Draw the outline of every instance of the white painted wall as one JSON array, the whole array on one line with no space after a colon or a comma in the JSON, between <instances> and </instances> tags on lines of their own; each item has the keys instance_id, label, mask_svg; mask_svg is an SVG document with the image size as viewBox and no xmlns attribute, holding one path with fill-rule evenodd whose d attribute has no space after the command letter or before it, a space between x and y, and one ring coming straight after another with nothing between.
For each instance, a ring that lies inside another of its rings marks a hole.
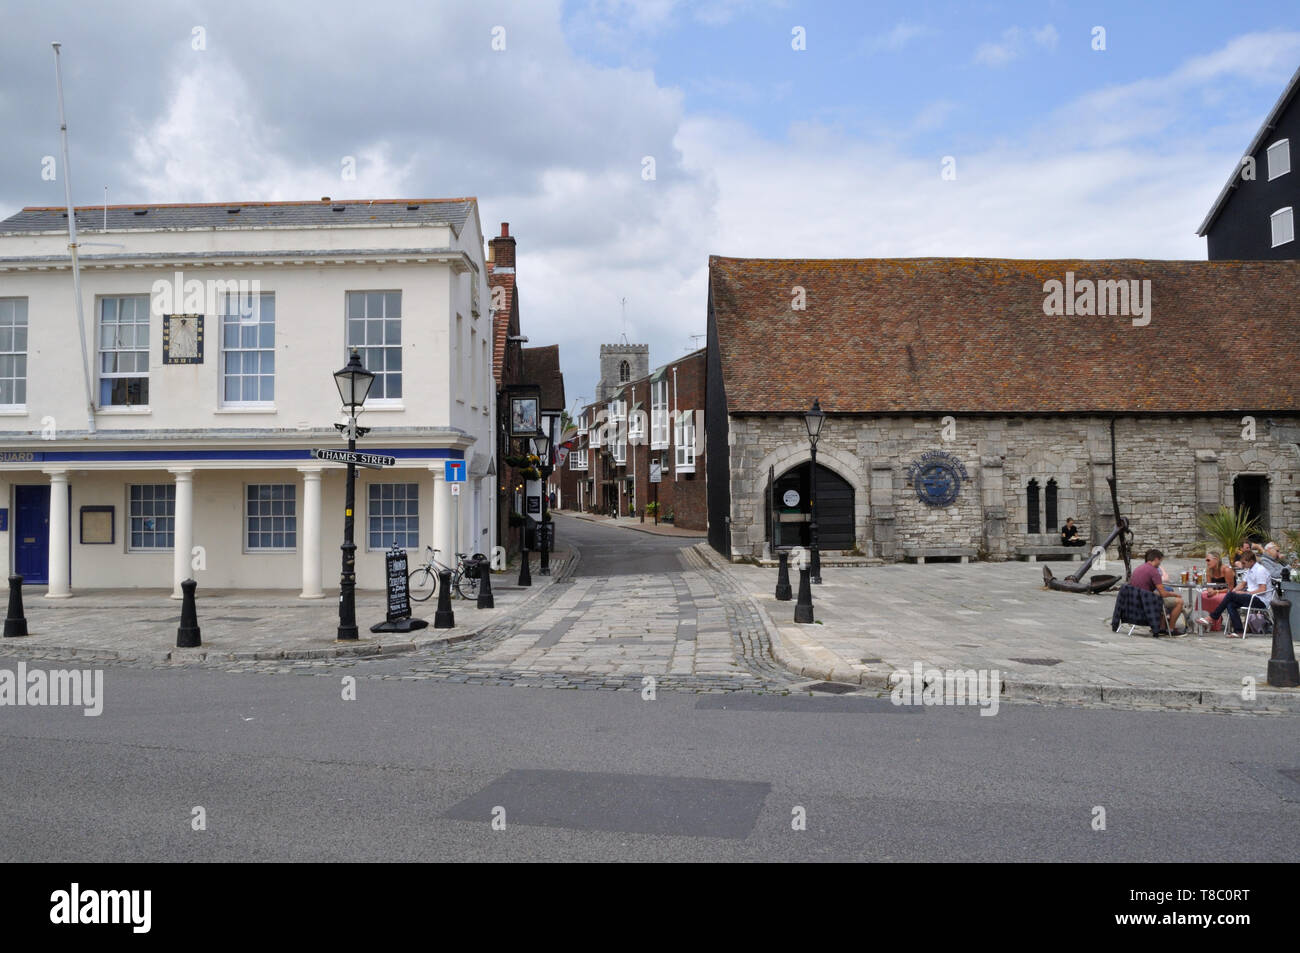
<instances>
[{"instance_id":1,"label":"white painted wall","mask_svg":"<svg viewBox=\"0 0 1300 953\"><path fill-rule=\"evenodd\" d=\"M10 531L0 533L0 545L12 563L13 484L49 482L40 462L22 463L22 452L172 446L177 438L157 431L194 433L187 446L246 449L293 445L295 432L329 427L342 418L332 373L345 363L345 294L350 291L402 292L403 397L389 404L368 404L360 423L376 429L358 447L446 447L491 457L495 388L491 383L490 349L485 361L481 342L493 340L482 236L476 209L459 234L439 226L211 229L81 234L82 241L122 242L124 249L84 248L82 254L117 257L83 261L82 294L91 365L95 368L99 300L107 295L150 294L156 281L207 279L259 281L261 292L274 294L276 311L276 379L273 409L223 407L221 397L221 354L218 318L205 314L203 364L163 366L161 318L150 318L149 407L97 411L94 436L88 436L82 365L69 267L13 259L66 254L66 235L0 235L0 296L28 299L27 406L0 414L0 505L11 507ZM165 464L128 472L120 465L68 464L72 495L72 587L172 587L172 555L126 553L126 484L172 482ZM205 587L301 588L301 516L297 553L249 554L243 549L243 484L250 482L293 482L303 503L302 475L292 466L233 468L194 463L195 543L207 549L207 569L195 575ZM358 585L382 586L383 555L365 552L365 486L374 479L420 483L420 547L435 540L434 476L426 459L387 472L361 471L357 492ZM338 585L345 468L326 465L322 486L321 576L327 589ZM79 507L93 504L115 505L118 541L111 547L78 544ZM486 479L476 520L472 476L461 492L461 544L469 549L475 524L493 538L492 480ZM303 251L377 249L384 255L332 257ZM344 446L341 438L304 434L300 446ZM211 256L200 262L168 260L187 251ZM479 316L471 313L472 283L478 283ZM41 439L41 429L52 425L56 439ZM455 347L458 314L463 344ZM252 253L281 253L256 260Z\"/></svg>"}]
</instances>

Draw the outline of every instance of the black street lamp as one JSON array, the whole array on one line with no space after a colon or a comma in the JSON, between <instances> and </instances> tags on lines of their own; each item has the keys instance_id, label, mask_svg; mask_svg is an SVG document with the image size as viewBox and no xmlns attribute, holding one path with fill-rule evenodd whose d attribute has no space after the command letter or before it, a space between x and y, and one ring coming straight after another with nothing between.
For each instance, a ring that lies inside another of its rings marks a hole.
<instances>
[{"instance_id":1,"label":"black street lamp","mask_svg":"<svg viewBox=\"0 0 1300 953\"><path fill-rule=\"evenodd\" d=\"M539 575L550 575L549 558L549 542L546 523L548 504L547 482L552 471L551 458L555 415L544 411L540 416L543 436L533 438L536 452L540 460L541 486L541 523L540 558Z\"/></svg>"},{"instance_id":2,"label":"black street lamp","mask_svg":"<svg viewBox=\"0 0 1300 953\"><path fill-rule=\"evenodd\" d=\"M811 450L811 478L809 499L810 519L810 542L811 546L810 575L812 584L821 584L820 569L820 560L816 506L817 488L817 444L825 418L819 404L819 400L815 399L812 409L804 414Z\"/></svg>"},{"instance_id":3,"label":"black street lamp","mask_svg":"<svg viewBox=\"0 0 1300 953\"><path fill-rule=\"evenodd\" d=\"M337 638L341 640L357 640L358 634L355 613L355 562L354 521L356 466L348 462L345 504L344 541L342 545L342 567ZM364 403L376 376L363 367L357 349L353 348L347 365L333 375L343 404L349 414L348 424L336 423L336 428L348 436L348 451L356 451L356 439L368 433L370 429L357 426L357 413Z\"/></svg>"}]
</instances>

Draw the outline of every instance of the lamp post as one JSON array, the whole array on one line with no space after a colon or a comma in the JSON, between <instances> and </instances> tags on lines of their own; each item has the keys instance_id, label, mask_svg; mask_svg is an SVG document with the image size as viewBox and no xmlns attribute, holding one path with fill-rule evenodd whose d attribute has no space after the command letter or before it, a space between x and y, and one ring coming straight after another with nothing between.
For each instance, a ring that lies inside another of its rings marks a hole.
<instances>
[{"instance_id":1,"label":"lamp post","mask_svg":"<svg viewBox=\"0 0 1300 953\"><path fill-rule=\"evenodd\" d=\"M805 413L804 418L810 442L811 456L811 474L809 500L810 518L810 546L811 550L810 569L811 584L821 584L820 569L820 559L816 505L817 497L817 444L825 418L819 404L819 400L815 399L811 410Z\"/></svg>"},{"instance_id":2,"label":"lamp post","mask_svg":"<svg viewBox=\"0 0 1300 953\"><path fill-rule=\"evenodd\" d=\"M551 458L555 415L543 412L540 416L544 436L533 438L536 452L540 460L541 486L540 562L539 575L550 575L549 558L549 543L546 524L548 505L547 480L552 471Z\"/></svg>"},{"instance_id":3,"label":"lamp post","mask_svg":"<svg viewBox=\"0 0 1300 953\"><path fill-rule=\"evenodd\" d=\"M342 545L342 566L337 636L338 640L357 640L358 634L355 613L355 562L354 521L356 466L348 462L345 503L344 541ZM376 376L363 367L357 349L353 348L347 365L333 375L343 404L348 413L348 424L336 423L335 427L348 436L348 451L355 451L357 438L369 432L369 428L358 427L356 414L364 404Z\"/></svg>"}]
</instances>

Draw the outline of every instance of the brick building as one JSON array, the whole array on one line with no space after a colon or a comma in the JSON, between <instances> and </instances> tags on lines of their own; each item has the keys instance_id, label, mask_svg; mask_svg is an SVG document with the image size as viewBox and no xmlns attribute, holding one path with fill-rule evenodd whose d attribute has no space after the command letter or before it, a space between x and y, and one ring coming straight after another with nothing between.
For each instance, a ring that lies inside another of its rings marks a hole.
<instances>
[{"instance_id":1,"label":"brick building","mask_svg":"<svg viewBox=\"0 0 1300 953\"><path fill-rule=\"evenodd\" d=\"M573 427L566 439L570 452L558 479L562 504L569 509L640 516L657 497L661 520L670 518L679 528L706 529L707 517L703 417L705 393L706 352L702 349L652 370L633 378L636 355L649 352L644 345L623 345L634 350L625 355L606 350L617 346L602 346L602 371L609 365L618 375L629 374L628 380L608 382L603 373L599 391L608 394L608 399L577 408ZM651 463L658 463L661 477L656 489L651 482Z\"/></svg>"},{"instance_id":2,"label":"brick building","mask_svg":"<svg viewBox=\"0 0 1300 953\"><path fill-rule=\"evenodd\" d=\"M803 416L817 398L828 416L818 445L818 523L823 550L858 551L887 560L951 553L1001 558L1056 541L1059 524L1072 516L1093 543L1102 541L1113 527L1107 478L1114 462L1122 511L1130 520L1138 544L1176 552L1198 541L1197 517L1222 505L1243 507L1260 518L1272 538L1300 522L1300 262L1028 261L983 259L755 260L712 257L710 262L707 427L710 542L732 558L763 554L776 534L780 544L807 542L810 452Z\"/></svg>"},{"instance_id":3,"label":"brick building","mask_svg":"<svg viewBox=\"0 0 1300 953\"><path fill-rule=\"evenodd\" d=\"M516 281L516 239L509 234L509 223L502 222L500 236L489 240L486 266L490 295L490 307L494 316L493 375L497 388L495 427L497 454L491 465L495 468L497 527L496 545L506 546L511 553L519 550L518 532L510 527L509 520L516 485L522 482L516 470L505 463L503 458L509 454L508 422L509 402L506 398L506 388L523 382L523 362L519 299Z\"/></svg>"}]
</instances>

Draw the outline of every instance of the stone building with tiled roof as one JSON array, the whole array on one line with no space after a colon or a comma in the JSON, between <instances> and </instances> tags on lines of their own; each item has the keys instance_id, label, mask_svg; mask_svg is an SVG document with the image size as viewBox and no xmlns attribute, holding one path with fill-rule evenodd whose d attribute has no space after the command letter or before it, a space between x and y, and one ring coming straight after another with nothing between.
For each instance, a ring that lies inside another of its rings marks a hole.
<instances>
[{"instance_id":1,"label":"stone building with tiled roof","mask_svg":"<svg viewBox=\"0 0 1300 953\"><path fill-rule=\"evenodd\" d=\"M707 426L709 526L713 547L735 558L808 541L809 442L802 416L817 399L828 416L818 444L817 509L821 549L855 551L888 560L945 556L1008 558L1056 543L1060 524L1072 516L1092 543L1103 541L1113 524L1107 484L1114 460L1122 512L1131 519L1137 544L1175 552L1198 541L1197 516L1221 505L1242 505L1260 517L1270 536L1300 524L1300 262L1245 262L947 259L765 260L712 257L709 265Z\"/></svg>"}]
</instances>

